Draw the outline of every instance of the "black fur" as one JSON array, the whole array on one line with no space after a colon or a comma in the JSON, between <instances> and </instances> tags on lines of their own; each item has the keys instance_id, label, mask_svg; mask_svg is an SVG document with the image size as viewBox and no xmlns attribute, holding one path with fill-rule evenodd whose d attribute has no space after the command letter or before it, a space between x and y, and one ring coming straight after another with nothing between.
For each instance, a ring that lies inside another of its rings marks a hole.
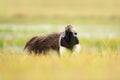
<instances>
[{"instance_id":1,"label":"black fur","mask_svg":"<svg viewBox=\"0 0 120 80\"><path fill-rule=\"evenodd\" d=\"M72 50L75 45L78 44L79 44L79 40L78 40L77 36L74 36L78 34L75 32L70 31L72 30L66 30L65 32L65 36L61 38L60 45L67 48L67 49ZM68 27L68 29L69 29L69 28Z\"/></svg>"}]
</instances>

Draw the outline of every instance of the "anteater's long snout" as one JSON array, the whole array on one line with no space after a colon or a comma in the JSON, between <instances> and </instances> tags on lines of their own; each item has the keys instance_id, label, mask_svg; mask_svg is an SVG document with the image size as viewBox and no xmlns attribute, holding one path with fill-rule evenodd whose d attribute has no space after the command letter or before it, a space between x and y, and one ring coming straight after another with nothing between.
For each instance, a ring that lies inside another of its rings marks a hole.
<instances>
[{"instance_id":1,"label":"anteater's long snout","mask_svg":"<svg viewBox=\"0 0 120 80\"><path fill-rule=\"evenodd\" d=\"M67 28L66 26L65 31L69 32L73 32L75 28L71 25L67 25Z\"/></svg>"}]
</instances>

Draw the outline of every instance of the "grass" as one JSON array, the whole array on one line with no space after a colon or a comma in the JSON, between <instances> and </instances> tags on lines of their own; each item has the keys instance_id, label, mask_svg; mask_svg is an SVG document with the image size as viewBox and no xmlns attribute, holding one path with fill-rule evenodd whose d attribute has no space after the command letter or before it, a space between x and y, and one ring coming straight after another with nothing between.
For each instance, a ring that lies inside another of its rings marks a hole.
<instances>
[{"instance_id":1,"label":"grass","mask_svg":"<svg viewBox=\"0 0 120 80\"><path fill-rule=\"evenodd\" d=\"M64 17L65 18L0 18L0 23L3 24L32 24L30 23L35 24L52 24L56 25L60 24L58 25L62 24L66 25L64 24L83 24L83 25L87 24L85 25L90 24L97 24L112 25L118 25L119 27L120 23L119 24L120 20L119 18L117 19L112 19L100 18L102 19L98 18L88 18L90 17L82 18L75 18L77 17L72 18L68 18Z\"/></svg>"},{"instance_id":2,"label":"grass","mask_svg":"<svg viewBox=\"0 0 120 80\"><path fill-rule=\"evenodd\" d=\"M0 0L0 80L120 80L120 38L120 0L68 0L70 1L64 0L59 1L55 0ZM79 37L80 42L82 47L80 54L76 55L75 54L69 55L69 52L68 52L60 57L57 56L55 52L49 51L47 56L37 56L29 55L25 51L24 53L23 48L27 40L33 36L38 35L42 35L47 34L52 32L63 31L66 24L71 24L76 26L78 31Z\"/></svg>"},{"instance_id":3,"label":"grass","mask_svg":"<svg viewBox=\"0 0 120 80\"><path fill-rule=\"evenodd\" d=\"M12 1L6 0L2 0L0 4L1 5L1 9L0 10L2 16L2 14L8 16L8 17L12 16L19 17L35 17L33 16L40 17L44 16L48 17L55 16L53 17L66 16L67 17L71 16L69 17L79 16L77 17L82 16L93 16L91 15L102 16L100 15L107 17L111 16L115 17L115 15L118 16L120 16L119 11L120 7L119 5L120 1L118 0L110 0L112 1L106 0L83 0L85 1L70 0L68 4L68 1L66 0L57 1L55 0L39 0L41 1L37 0L33 1L34 0L28 0L30 1L26 0L25 1L23 0L10 0ZM52 11L49 11L50 10Z\"/></svg>"},{"instance_id":4,"label":"grass","mask_svg":"<svg viewBox=\"0 0 120 80\"><path fill-rule=\"evenodd\" d=\"M28 39L35 35L39 35L46 34L56 31L61 31L63 30L65 25L61 25L39 24L5 24L5 23L0 25L0 76L0 80L74 80L72 79L79 80L119 80L120 78L119 76L120 72L120 49L119 26L115 25L114 26L110 25L106 26L107 25L85 25L87 24L81 25L76 25L79 33L79 37L82 48L80 54L76 55L75 54L69 55L69 52L68 52L60 57L57 56L55 52L49 52L49 54L45 56L38 56L28 55L25 51L24 53L23 48L25 44ZM83 34L89 33L89 35L85 35ZM116 36L110 36L112 35L111 34ZM95 34L97 35L92 35Z\"/></svg>"},{"instance_id":5,"label":"grass","mask_svg":"<svg viewBox=\"0 0 120 80\"><path fill-rule=\"evenodd\" d=\"M2 50L6 49L5 50L10 48L12 49L13 47L13 50L17 49L21 49L22 47L22 50L27 40L31 38L33 36L38 35L42 35L47 34L53 32L59 31L60 32L64 30L64 26L67 26L65 25L58 25L42 24L1 24L0 27L0 39L1 37L0 44L0 49ZM98 25L75 25L77 28L79 35L80 43L84 46L90 49L97 50L97 51L101 51L102 48L107 49L116 49L116 50L120 48L120 41L119 34L120 36L119 30L119 26L116 26L112 27L114 26Z\"/></svg>"},{"instance_id":6,"label":"grass","mask_svg":"<svg viewBox=\"0 0 120 80\"><path fill-rule=\"evenodd\" d=\"M120 17L120 1L118 0L80 0L82 1L74 0L70 0L69 2L66 0L62 0L58 1L54 0L18 0L1 0L0 3L0 22L14 22L12 23L19 22L25 23L28 22L47 23L61 23L59 24L68 23L85 23L89 22L106 23L110 24L111 23L118 23L119 25Z\"/></svg>"},{"instance_id":7,"label":"grass","mask_svg":"<svg viewBox=\"0 0 120 80\"><path fill-rule=\"evenodd\" d=\"M70 55L65 55L61 57L59 57L53 54L52 55L42 56L33 56L25 54L19 52L17 53L10 52L6 53L6 52L4 53L0 53L0 79L3 80L41 80L74 80L72 79L81 80L101 80L99 79L106 80L118 80L120 79L119 75L120 71L120 57L119 53L117 54L110 54L108 53L105 55L93 54L82 53L79 55L74 55L68 56Z\"/></svg>"}]
</instances>

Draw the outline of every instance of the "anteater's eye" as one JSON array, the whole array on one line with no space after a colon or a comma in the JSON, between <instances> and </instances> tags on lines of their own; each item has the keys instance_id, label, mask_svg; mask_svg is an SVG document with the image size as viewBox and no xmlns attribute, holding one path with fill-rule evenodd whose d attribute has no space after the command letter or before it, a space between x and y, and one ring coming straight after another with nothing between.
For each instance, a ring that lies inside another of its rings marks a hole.
<instances>
[{"instance_id":1,"label":"anteater's eye","mask_svg":"<svg viewBox=\"0 0 120 80\"><path fill-rule=\"evenodd\" d=\"M74 34L75 35L77 35L76 31Z\"/></svg>"},{"instance_id":2,"label":"anteater's eye","mask_svg":"<svg viewBox=\"0 0 120 80\"><path fill-rule=\"evenodd\" d=\"M74 32L73 35L76 36L77 36L77 32Z\"/></svg>"}]
</instances>

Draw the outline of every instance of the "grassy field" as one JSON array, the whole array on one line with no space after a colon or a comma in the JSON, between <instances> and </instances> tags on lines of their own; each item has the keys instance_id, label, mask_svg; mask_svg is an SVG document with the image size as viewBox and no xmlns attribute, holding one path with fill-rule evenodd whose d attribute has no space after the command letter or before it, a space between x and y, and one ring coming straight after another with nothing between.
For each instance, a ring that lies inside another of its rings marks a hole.
<instances>
[{"instance_id":1,"label":"grassy field","mask_svg":"<svg viewBox=\"0 0 120 80\"><path fill-rule=\"evenodd\" d=\"M28 0L30 1L26 0L9 0L11 1L7 0L1 0L0 6L2 7L0 9L1 15L5 15L10 17L10 16L23 17L21 16L25 17L24 16L28 17L32 16L32 17L36 16L37 17L42 17L43 14L43 17L49 17L47 16L51 17L53 16L58 17L65 16L63 17L68 17L68 16L72 17L76 16L80 17L81 15L81 17L88 16L92 16L92 15L97 17L97 16L99 17L104 16L102 17L107 17L111 16L116 17L120 16L120 10L119 12L120 6L120 1L118 0L84 0L80 1L76 0L70 0L69 2L66 0L57 1L55 0Z\"/></svg>"},{"instance_id":2,"label":"grassy field","mask_svg":"<svg viewBox=\"0 0 120 80\"><path fill-rule=\"evenodd\" d=\"M64 0L11 0L0 0L0 80L120 80L120 75L119 77L120 71L120 0ZM67 24L71 24L76 27L79 35L79 40L82 48L80 54L76 55L75 54L69 55L69 52L68 52L60 57L57 56L55 52L50 52L45 56L38 56L28 55L28 53L23 51L24 46L27 40L36 35L41 35L48 34L52 32L60 32L64 30L64 28Z\"/></svg>"},{"instance_id":3,"label":"grassy field","mask_svg":"<svg viewBox=\"0 0 120 80\"><path fill-rule=\"evenodd\" d=\"M120 78L119 74L120 72L120 55L118 54L110 54L107 52L106 56L101 56L98 54L91 55L86 53L79 55L75 56L69 56L67 55L60 58L59 59L56 55L42 56L32 56L24 54L19 53L21 52L16 53L8 52L6 53L1 53L0 56L0 79L3 80L74 80L72 79L79 80L115 80L119 80Z\"/></svg>"},{"instance_id":4,"label":"grassy field","mask_svg":"<svg viewBox=\"0 0 120 80\"><path fill-rule=\"evenodd\" d=\"M74 80L72 79L79 80L118 80L120 79L119 75L120 71L120 32L119 33L120 27L117 25L99 25L93 24L89 25L85 24L80 25L75 25L77 29L79 34L79 38L82 48L81 53L78 55L69 55L69 52L64 55L60 57L57 56L55 52L49 52L49 55L45 56L38 56L28 55L25 51L24 53L23 48L24 46L26 41L33 36L38 35L42 35L47 34L52 32L63 31L65 26L67 25L63 24L65 25L39 24L12 24L10 23L6 24L2 23L4 24L0 24L0 80Z\"/></svg>"}]
</instances>

